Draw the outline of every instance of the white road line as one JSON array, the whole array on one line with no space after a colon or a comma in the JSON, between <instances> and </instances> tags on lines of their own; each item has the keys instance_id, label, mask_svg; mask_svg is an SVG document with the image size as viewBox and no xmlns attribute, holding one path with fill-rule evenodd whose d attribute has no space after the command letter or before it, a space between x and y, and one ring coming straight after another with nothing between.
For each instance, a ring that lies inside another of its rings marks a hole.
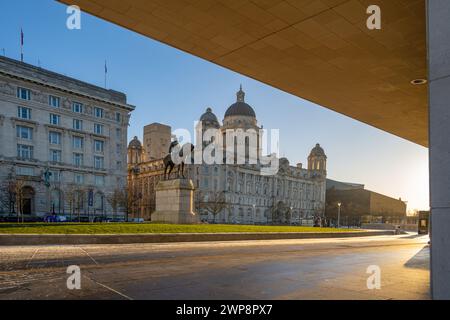
<instances>
[{"instance_id":1,"label":"white road line","mask_svg":"<svg viewBox=\"0 0 450 320\"><path fill-rule=\"evenodd\" d=\"M34 252L30 259L29 260L26 265L26 267L27 269L29 265L37 253L40 249L41 248L37 248Z\"/></svg>"},{"instance_id":2,"label":"white road line","mask_svg":"<svg viewBox=\"0 0 450 320\"><path fill-rule=\"evenodd\" d=\"M123 297L128 300L133 300L132 298L112 288L97 281L84 275L82 275L86 278L103 287Z\"/></svg>"},{"instance_id":3,"label":"white road line","mask_svg":"<svg viewBox=\"0 0 450 320\"><path fill-rule=\"evenodd\" d=\"M99 264L86 250L81 247L77 247L84 252L96 265L100 265Z\"/></svg>"}]
</instances>

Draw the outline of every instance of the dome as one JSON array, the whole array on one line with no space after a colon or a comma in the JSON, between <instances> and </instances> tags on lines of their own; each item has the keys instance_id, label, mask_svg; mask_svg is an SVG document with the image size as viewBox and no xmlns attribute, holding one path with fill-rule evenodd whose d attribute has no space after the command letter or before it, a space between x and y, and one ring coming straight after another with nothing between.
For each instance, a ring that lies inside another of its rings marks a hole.
<instances>
[{"instance_id":1,"label":"dome","mask_svg":"<svg viewBox=\"0 0 450 320\"><path fill-rule=\"evenodd\" d=\"M320 144L317 143L315 147L311 150L311 154L309 155L314 156L325 156L325 153L323 149L320 145Z\"/></svg>"},{"instance_id":2,"label":"dome","mask_svg":"<svg viewBox=\"0 0 450 320\"><path fill-rule=\"evenodd\" d=\"M200 121L203 122L211 122L219 124L218 120L215 114L213 113L211 108L207 108L205 113L200 117Z\"/></svg>"},{"instance_id":3,"label":"dome","mask_svg":"<svg viewBox=\"0 0 450 320\"><path fill-rule=\"evenodd\" d=\"M242 89L242 85L237 93L237 102L231 105L227 110L225 114L225 117L234 116L247 116L256 118L256 116L255 112L251 106L244 102L245 94L245 93Z\"/></svg>"},{"instance_id":4,"label":"dome","mask_svg":"<svg viewBox=\"0 0 450 320\"><path fill-rule=\"evenodd\" d=\"M138 149L142 148L142 145L137 136L136 135L130 143L129 142L128 148L131 148Z\"/></svg>"}]
</instances>

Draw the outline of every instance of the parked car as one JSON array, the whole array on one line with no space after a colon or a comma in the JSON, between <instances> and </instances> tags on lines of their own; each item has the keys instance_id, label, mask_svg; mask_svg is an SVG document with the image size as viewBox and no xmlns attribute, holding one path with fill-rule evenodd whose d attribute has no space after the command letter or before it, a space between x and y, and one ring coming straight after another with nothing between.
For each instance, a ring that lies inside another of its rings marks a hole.
<instances>
[{"instance_id":1,"label":"parked car","mask_svg":"<svg viewBox=\"0 0 450 320\"><path fill-rule=\"evenodd\" d=\"M49 215L44 218L44 222L49 223L55 223L56 221L56 216L54 215Z\"/></svg>"}]
</instances>

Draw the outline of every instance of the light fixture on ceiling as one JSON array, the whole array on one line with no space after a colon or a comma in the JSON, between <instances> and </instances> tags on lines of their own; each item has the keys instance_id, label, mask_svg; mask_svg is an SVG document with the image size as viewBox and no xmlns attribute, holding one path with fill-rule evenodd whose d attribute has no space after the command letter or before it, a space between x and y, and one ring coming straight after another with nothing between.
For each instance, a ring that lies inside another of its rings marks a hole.
<instances>
[{"instance_id":1,"label":"light fixture on ceiling","mask_svg":"<svg viewBox=\"0 0 450 320\"><path fill-rule=\"evenodd\" d=\"M414 85L422 85L427 83L427 80L425 79L419 78L421 79L415 79L411 81L411 84Z\"/></svg>"}]
</instances>

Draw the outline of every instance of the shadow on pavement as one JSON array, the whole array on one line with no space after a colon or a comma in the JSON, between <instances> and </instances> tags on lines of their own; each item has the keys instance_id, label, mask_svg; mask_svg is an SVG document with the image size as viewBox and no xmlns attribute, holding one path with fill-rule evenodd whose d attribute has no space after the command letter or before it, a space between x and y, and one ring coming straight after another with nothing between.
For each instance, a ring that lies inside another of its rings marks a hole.
<instances>
[{"instance_id":1,"label":"shadow on pavement","mask_svg":"<svg viewBox=\"0 0 450 320\"><path fill-rule=\"evenodd\" d=\"M405 267L410 268L414 268L418 269L429 270L429 258L430 260L429 253L429 247L427 244L425 247L420 250L417 254L405 263Z\"/></svg>"}]
</instances>

